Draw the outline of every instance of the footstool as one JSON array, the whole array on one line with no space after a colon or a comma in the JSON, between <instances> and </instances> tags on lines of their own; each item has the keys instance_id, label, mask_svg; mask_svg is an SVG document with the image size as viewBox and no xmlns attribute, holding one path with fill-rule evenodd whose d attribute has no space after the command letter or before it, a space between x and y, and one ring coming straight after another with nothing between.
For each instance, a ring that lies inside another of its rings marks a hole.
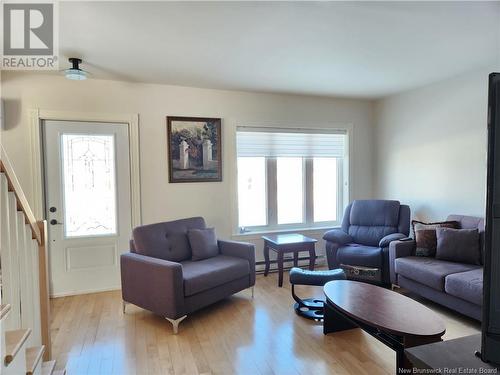
<instances>
[{"instance_id":1,"label":"footstool","mask_svg":"<svg viewBox=\"0 0 500 375\"><path fill-rule=\"evenodd\" d=\"M294 305L295 312L300 316L310 319L317 320L323 320L324 313L323 312L324 301L320 299L308 298L310 299L302 299L297 296L294 289L295 285L302 285L323 286L328 282L334 280L341 280L346 279L346 275L342 269L324 270L313 271L300 269L302 268L294 267L290 271L289 275L292 288L292 297L296 302Z\"/></svg>"}]
</instances>

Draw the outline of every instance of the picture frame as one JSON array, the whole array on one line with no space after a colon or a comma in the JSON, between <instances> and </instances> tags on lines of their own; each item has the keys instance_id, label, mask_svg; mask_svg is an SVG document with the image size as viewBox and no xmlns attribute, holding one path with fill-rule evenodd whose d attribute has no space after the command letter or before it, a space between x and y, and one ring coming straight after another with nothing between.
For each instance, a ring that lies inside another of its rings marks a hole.
<instances>
[{"instance_id":1,"label":"picture frame","mask_svg":"<svg viewBox=\"0 0 500 375\"><path fill-rule=\"evenodd\" d=\"M169 183L200 182L218 182L222 181L222 147L221 118L195 117L167 116L167 131L168 153L169 179Z\"/></svg>"}]
</instances>

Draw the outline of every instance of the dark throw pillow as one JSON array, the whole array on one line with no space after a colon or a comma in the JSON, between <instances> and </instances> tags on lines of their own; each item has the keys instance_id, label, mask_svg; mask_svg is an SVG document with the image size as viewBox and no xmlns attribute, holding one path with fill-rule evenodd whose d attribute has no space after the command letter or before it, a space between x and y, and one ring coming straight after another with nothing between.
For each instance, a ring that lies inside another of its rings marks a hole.
<instances>
[{"instance_id":1,"label":"dark throw pillow","mask_svg":"<svg viewBox=\"0 0 500 375\"><path fill-rule=\"evenodd\" d=\"M435 257L437 245L436 230L438 228L459 228L459 223L456 221L450 221L427 223L419 221L413 220L412 225L414 235L416 243L416 249L415 256Z\"/></svg>"},{"instance_id":2,"label":"dark throw pillow","mask_svg":"<svg viewBox=\"0 0 500 375\"><path fill-rule=\"evenodd\" d=\"M437 246L436 259L451 261L461 263L480 265L481 257L479 241L479 233L478 229L464 229L436 228Z\"/></svg>"},{"instance_id":3,"label":"dark throw pillow","mask_svg":"<svg viewBox=\"0 0 500 375\"><path fill-rule=\"evenodd\" d=\"M192 260L195 261L201 260L216 256L219 254L219 250L218 246L217 239L214 228L208 228L204 229L192 229L188 230L188 237L192 252Z\"/></svg>"}]
</instances>

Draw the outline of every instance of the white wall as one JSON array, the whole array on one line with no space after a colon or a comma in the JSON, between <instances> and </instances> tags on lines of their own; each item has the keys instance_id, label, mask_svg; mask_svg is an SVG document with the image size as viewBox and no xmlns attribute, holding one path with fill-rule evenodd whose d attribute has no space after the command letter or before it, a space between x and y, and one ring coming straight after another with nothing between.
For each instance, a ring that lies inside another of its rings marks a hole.
<instances>
[{"instance_id":1,"label":"white wall","mask_svg":"<svg viewBox=\"0 0 500 375\"><path fill-rule=\"evenodd\" d=\"M411 205L413 217L434 220L445 219L448 214L453 213L484 216L485 206L487 121L488 70L472 73L377 101L374 110L376 140L375 144L376 164L374 177L375 195L380 198L396 199Z\"/></svg>"},{"instance_id":2,"label":"white wall","mask_svg":"<svg viewBox=\"0 0 500 375\"><path fill-rule=\"evenodd\" d=\"M31 175L30 141L28 110L35 109L106 113L139 113L140 119L141 177L143 223L149 223L198 215L204 216L209 224L215 227L221 237L229 237L232 233L231 205L234 176L235 144L233 135L235 127L246 123L287 124L304 127L320 127L326 124L349 123L354 125L353 138L351 188L351 198L372 198L372 164L373 158L372 105L369 101L229 91L100 80L93 79L81 82L70 81L54 75L2 72L2 96L5 100L7 130L2 133L2 142L15 168L28 199L32 199L33 181ZM166 115L222 117L223 121L223 183L208 183L168 184L167 165ZM319 244L318 249L324 246Z\"/></svg>"}]
</instances>

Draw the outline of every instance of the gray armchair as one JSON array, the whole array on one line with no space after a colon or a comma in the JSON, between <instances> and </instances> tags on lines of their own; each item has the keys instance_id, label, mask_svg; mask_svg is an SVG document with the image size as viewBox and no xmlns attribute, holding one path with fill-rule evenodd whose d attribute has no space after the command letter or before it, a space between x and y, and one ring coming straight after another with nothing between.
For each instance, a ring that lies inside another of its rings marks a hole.
<instances>
[{"instance_id":1,"label":"gray armchair","mask_svg":"<svg viewBox=\"0 0 500 375\"><path fill-rule=\"evenodd\" d=\"M253 287L255 283L255 245L239 242L218 240L219 255L198 261L191 260L191 251L187 234L189 229L202 229L206 227L204 219L200 217L191 218L142 226L134 229L131 244L131 252L121 256L121 274L123 306L124 312L126 303L134 304L164 317L173 324L174 333L177 333L179 324L190 313L247 288Z\"/></svg>"},{"instance_id":2,"label":"gray armchair","mask_svg":"<svg viewBox=\"0 0 500 375\"><path fill-rule=\"evenodd\" d=\"M401 205L399 201L383 200L355 200L346 208L341 228L326 232L323 237L326 242L326 252L328 263L330 269L338 268L342 265L346 266L365 267L379 270L380 276L376 281L382 284L390 284L389 257L389 244L393 241L408 237L410 222L410 208L406 205Z\"/></svg>"}]
</instances>

